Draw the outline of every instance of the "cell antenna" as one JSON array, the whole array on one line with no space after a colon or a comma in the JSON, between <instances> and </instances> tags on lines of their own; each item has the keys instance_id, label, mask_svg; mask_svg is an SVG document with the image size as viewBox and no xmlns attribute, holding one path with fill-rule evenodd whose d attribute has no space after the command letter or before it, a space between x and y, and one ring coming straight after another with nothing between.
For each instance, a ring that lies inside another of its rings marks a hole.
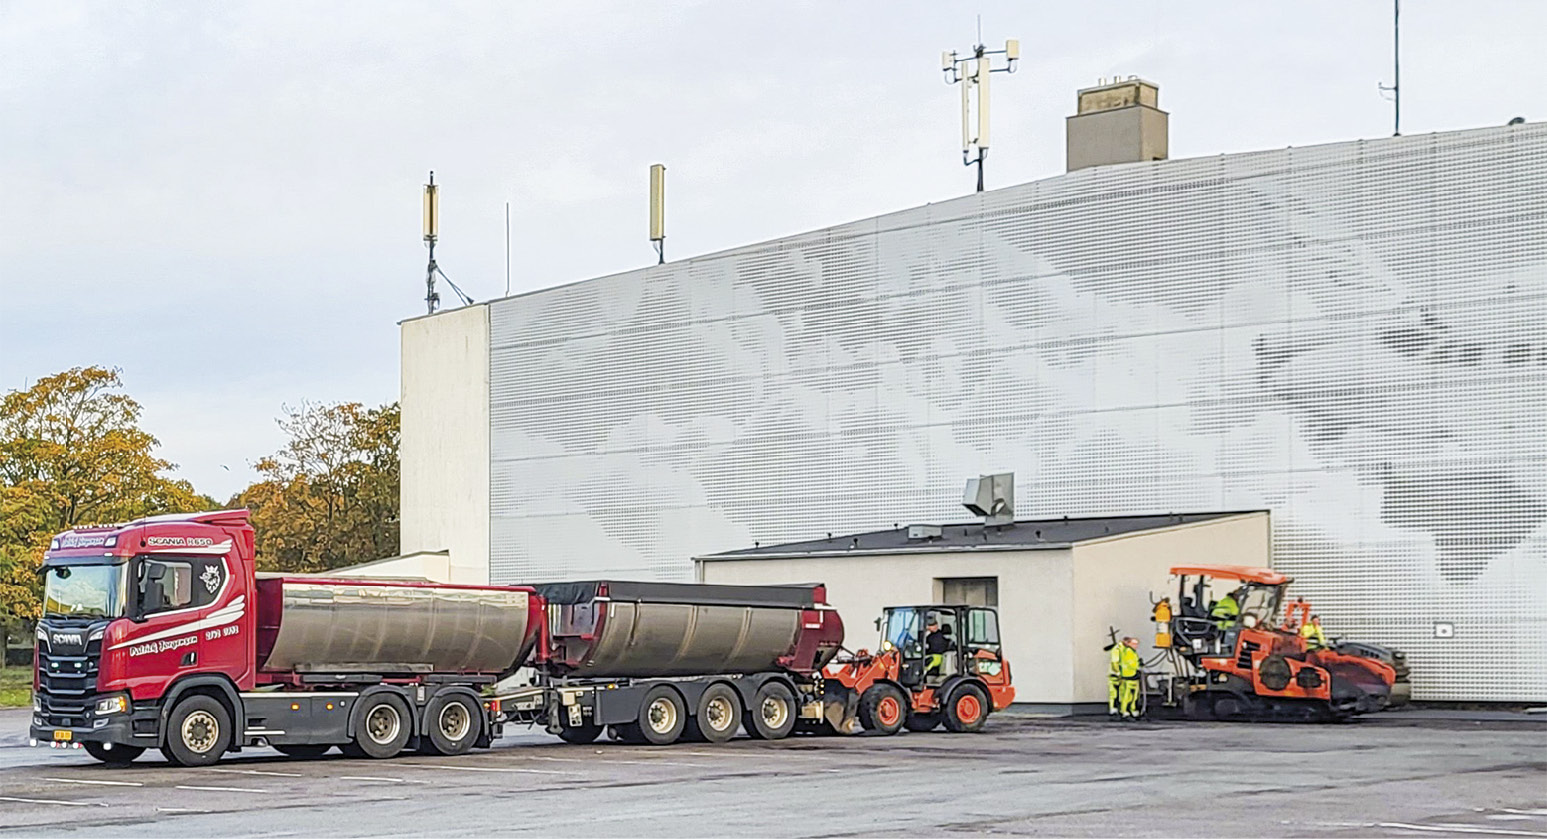
<instances>
[{"instance_id":1,"label":"cell antenna","mask_svg":"<svg viewBox=\"0 0 1547 839\"><path fill-rule=\"evenodd\" d=\"M1018 66L1020 47L1017 39L1008 39L1003 50L989 51L981 42L981 17L978 18L979 42L967 56L960 56L954 51L942 53L941 68L947 84L961 84L961 118L963 161L964 166L977 165L977 192L984 191L984 163L989 145L990 77L993 72L1014 73ZM993 68L990 56L1004 55L1006 64L1003 68Z\"/></svg>"},{"instance_id":2,"label":"cell antenna","mask_svg":"<svg viewBox=\"0 0 1547 839\"><path fill-rule=\"evenodd\" d=\"M423 203L423 237L429 252L426 277L426 294L427 314L433 314L438 307L440 298L435 289L435 276L438 271L434 253L438 235L439 213L438 188L434 181L434 173L431 169L428 183L424 186Z\"/></svg>"},{"instance_id":3,"label":"cell antenna","mask_svg":"<svg viewBox=\"0 0 1547 839\"><path fill-rule=\"evenodd\" d=\"M665 233L664 210L665 175L666 167L662 164L654 164L650 167L649 224L649 237L658 254L658 264L664 264L664 245Z\"/></svg>"}]
</instances>

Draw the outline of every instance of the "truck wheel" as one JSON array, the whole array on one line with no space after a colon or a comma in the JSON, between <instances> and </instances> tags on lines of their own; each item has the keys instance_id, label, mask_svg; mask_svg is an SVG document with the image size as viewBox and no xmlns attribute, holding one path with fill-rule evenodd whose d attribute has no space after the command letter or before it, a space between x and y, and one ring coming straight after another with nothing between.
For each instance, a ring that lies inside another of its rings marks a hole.
<instances>
[{"instance_id":1,"label":"truck wheel","mask_svg":"<svg viewBox=\"0 0 1547 839\"><path fill-rule=\"evenodd\" d=\"M648 690L640 708L638 721L619 727L624 740L631 743L655 745L667 745L676 741L683 732L687 716L682 698L675 690L665 685L658 685Z\"/></svg>"},{"instance_id":2,"label":"truck wheel","mask_svg":"<svg viewBox=\"0 0 1547 839\"><path fill-rule=\"evenodd\" d=\"M322 744L288 744L272 746L280 753L293 758L302 759L314 759L322 756L331 749L332 745Z\"/></svg>"},{"instance_id":3,"label":"truck wheel","mask_svg":"<svg viewBox=\"0 0 1547 839\"><path fill-rule=\"evenodd\" d=\"M686 735L690 740L715 743L724 742L733 738L741 722L742 711L739 699L734 689L728 685L721 683L713 685L703 692L698 703L695 716L686 723Z\"/></svg>"},{"instance_id":4,"label":"truck wheel","mask_svg":"<svg viewBox=\"0 0 1547 839\"><path fill-rule=\"evenodd\" d=\"M906 718L904 725L909 731L918 732L926 732L931 731L940 725L941 717L939 713L931 713L929 714L911 714Z\"/></svg>"},{"instance_id":5,"label":"truck wheel","mask_svg":"<svg viewBox=\"0 0 1547 839\"><path fill-rule=\"evenodd\" d=\"M954 691L944 709L943 721L947 730L955 733L974 732L981 730L991 709L986 692L976 684L967 683L962 685Z\"/></svg>"},{"instance_id":6,"label":"truck wheel","mask_svg":"<svg viewBox=\"0 0 1547 839\"><path fill-rule=\"evenodd\" d=\"M353 742L344 746L345 753L353 757L366 757L376 759L390 758L402 751L410 736L410 719L406 705L395 695L383 692L371 695L362 700L363 707L360 711Z\"/></svg>"},{"instance_id":7,"label":"truck wheel","mask_svg":"<svg viewBox=\"0 0 1547 839\"><path fill-rule=\"evenodd\" d=\"M790 734L795 725L796 719L794 695L786 686L778 682L767 682L759 688L750 707L745 709L743 720L745 729L750 736L757 739L774 740L782 739Z\"/></svg>"},{"instance_id":8,"label":"truck wheel","mask_svg":"<svg viewBox=\"0 0 1547 839\"><path fill-rule=\"evenodd\" d=\"M95 759L111 765L126 765L142 755L145 750L144 747L97 743L88 741L83 744L86 752Z\"/></svg>"},{"instance_id":9,"label":"truck wheel","mask_svg":"<svg viewBox=\"0 0 1547 839\"><path fill-rule=\"evenodd\" d=\"M481 731L478 705L463 694L443 694L432 699L428 705L426 717L427 736L421 736L421 742L429 753L451 756L463 754L471 750Z\"/></svg>"},{"instance_id":10,"label":"truck wheel","mask_svg":"<svg viewBox=\"0 0 1547 839\"><path fill-rule=\"evenodd\" d=\"M213 698L205 695L193 695L179 702L168 717L165 743L161 748L163 755L174 764L187 767L204 766L216 763L229 747L232 733L230 716L223 705Z\"/></svg>"},{"instance_id":11,"label":"truck wheel","mask_svg":"<svg viewBox=\"0 0 1547 839\"><path fill-rule=\"evenodd\" d=\"M558 736L567 743L576 744L586 744L594 742L604 730L602 725L586 724L580 726L566 727L559 732Z\"/></svg>"},{"instance_id":12,"label":"truck wheel","mask_svg":"<svg viewBox=\"0 0 1547 839\"><path fill-rule=\"evenodd\" d=\"M873 685L861 695L859 706L859 715L861 724L866 730L877 731L885 735L895 734L901 729L907 713L907 702L903 692L893 685L883 683Z\"/></svg>"}]
</instances>

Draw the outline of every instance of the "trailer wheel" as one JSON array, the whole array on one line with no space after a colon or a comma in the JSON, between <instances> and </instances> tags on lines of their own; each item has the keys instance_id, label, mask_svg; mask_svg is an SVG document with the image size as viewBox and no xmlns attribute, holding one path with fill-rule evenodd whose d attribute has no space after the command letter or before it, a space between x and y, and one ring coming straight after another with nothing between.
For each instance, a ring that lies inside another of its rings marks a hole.
<instances>
[{"instance_id":1,"label":"trailer wheel","mask_svg":"<svg viewBox=\"0 0 1547 839\"><path fill-rule=\"evenodd\" d=\"M620 731L626 741L639 744L666 745L673 743L680 737L684 729L687 715L682 697L673 689L665 685L657 685L646 692L637 721L620 726Z\"/></svg>"},{"instance_id":2,"label":"trailer wheel","mask_svg":"<svg viewBox=\"0 0 1547 839\"><path fill-rule=\"evenodd\" d=\"M711 686L703 692L698 703L695 716L687 721L686 736L691 740L715 743L728 741L733 738L741 722L742 712L741 704L735 690L728 685L720 683Z\"/></svg>"},{"instance_id":3,"label":"trailer wheel","mask_svg":"<svg viewBox=\"0 0 1547 839\"><path fill-rule=\"evenodd\" d=\"M343 752L352 757L366 757L376 759L390 758L403 750L411 734L410 718L406 704L394 694L383 692L373 694L362 700L353 741L343 747Z\"/></svg>"},{"instance_id":4,"label":"trailer wheel","mask_svg":"<svg viewBox=\"0 0 1547 839\"><path fill-rule=\"evenodd\" d=\"M595 741L603 731L603 726L594 724L585 724L583 725L563 728L558 735L565 742L573 744L587 744Z\"/></svg>"},{"instance_id":5,"label":"trailer wheel","mask_svg":"<svg viewBox=\"0 0 1547 839\"><path fill-rule=\"evenodd\" d=\"M275 750L289 757L299 759L313 759L321 757L333 747L327 744L287 744L272 746Z\"/></svg>"},{"instance_id":6,"label":"trailer wheel","mask_svg":"<svg viewBox=\"0 0 1547 839\"><path fill-rule=\"evenodd\" d=\"M907 714L908 705L905 695L895 685L880 683L872 686L861 695L859 706L859 716L861 724L866 730L877 731L885 735L892 735L901 730Z\"/></svg>"},{"instance_id":7,"label":"trailer wheel","mask_svg":"<svg viewBox=\"0 0 1547 839\"><path fill-rule=\"evenodd\" d=\"M175 706L168 718L165 743L160 749L168 760L176 765L188 767L212 765L219 760L231 743L231 722L229 714L221 703L207 695L197 694L187 697Z\"/></svg>"},{"instance_id":8,"label":"trailer wheel","mask_svg":"<svg viewBox=\"0 0 1547 839\"><path fill-rule=\"evenodd\" d=\"M908 716L904 723L904 727L913 732L930 732L941 724L941 718L939 713L919 714L915 713Z\"/></svg>"},{"instance_id":9,"label":"trailer wheel","mask_svg":"<svg viewBox=\"0 0 1547 839\"><path fill-rule=\"evenodd\" d=\"M88 742L83 743L86 752L91 756L99 761L112 765L126 765L142 755L145 750L144 747Z\"/></svg>"},{"instance_id":10,"label":"trailer wheel","mask_svg":"<svg viewBox=\"0 0 1547 839\"><path fill-rule=\"evenodd\" d=\"M748 735L756 739L775 740L786 738L792 731L796 722L795 697L788 687L778 682L771 681L763 684L756 692L752 703L744 710L743 723Z\"/></svg>"},{"instance_id":11,"label":"trailer wheel","mask_svg":"<svg viewBox=\"0 0 1547 839\"><path fill-rule=\"evenodd\" d=\"M465 695L450 693L434 697L428 704L426 716L426 736L421 736L421 743L429 753L449 756L460 755L471 750L481 732L478 705Z\"/></svg>"},{"instance_id":12,"label":"trailer wheel","mask_svg":"<svg viewBox=\"0 0 1547 839\"><path fill-rule=\"evenodd\" d=\"M943 713L943 721L947 730L955 733L974 732L981 730L991 710L986 692L976 684L968 683L962 685L952 693Z\"/></svg>"}]
</instances>

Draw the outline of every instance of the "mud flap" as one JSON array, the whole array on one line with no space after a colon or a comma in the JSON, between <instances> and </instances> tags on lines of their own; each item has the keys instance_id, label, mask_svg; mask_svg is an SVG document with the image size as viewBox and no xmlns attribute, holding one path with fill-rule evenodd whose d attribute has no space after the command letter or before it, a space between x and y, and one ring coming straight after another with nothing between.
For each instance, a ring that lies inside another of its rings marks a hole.
<instances>
[{"instance_id":1,"label":"mud flap","mask_svg":"<svg viewBox=\"0 0 1547 839\"><path fill-rule=\"evenodd\" d=\"M824 721L837 733L846 735L857 733L859 726L857 714L859 696L855 691L836 681L829 680L824 682L823 707Z\"/></svg>"}]
</instances>

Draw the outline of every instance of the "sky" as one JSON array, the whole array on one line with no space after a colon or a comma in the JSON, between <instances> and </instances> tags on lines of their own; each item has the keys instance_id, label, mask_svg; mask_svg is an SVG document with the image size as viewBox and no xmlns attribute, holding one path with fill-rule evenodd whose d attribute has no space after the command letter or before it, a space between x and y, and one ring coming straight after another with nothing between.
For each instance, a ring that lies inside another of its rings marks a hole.
<instances>
[{"instance_id":1,"label":"sky","mask_svg":"<svg viewBox=\"0 0 1547 839\"><path fill-rule=\"evenodd\" d=\"M381 404L398 398L398 322L425 312L419 192L431 168L442 187L439 265L478 302L506 294L505 204L511 205L510 294L651 265L647 197L649 164L667 164L667 257L676 260L958 196L973 190L974 174L961 164L958 91L943 81L938 56L983 41L993 50L1018 37L1023 55L1016 73L994 78L989 189L1061 174L1064 124L1079 88L1131 73L1158 83L1174 158L1390 136L1394 109L1376 87L1392 81L1392 4L1383 0L1303 0L1299 2L813 2L421 3L359 2L85 3L0 0L0 392L77 365L117 367L176 474L221 501L257 478L250 465L284 443L274 418L303 401ZM1547 65L1539 55L1547 4L1528 0L1410 0L1402 5L1402 131L1411 134L1547 119Z\"/></svg>"}]
</instances>

